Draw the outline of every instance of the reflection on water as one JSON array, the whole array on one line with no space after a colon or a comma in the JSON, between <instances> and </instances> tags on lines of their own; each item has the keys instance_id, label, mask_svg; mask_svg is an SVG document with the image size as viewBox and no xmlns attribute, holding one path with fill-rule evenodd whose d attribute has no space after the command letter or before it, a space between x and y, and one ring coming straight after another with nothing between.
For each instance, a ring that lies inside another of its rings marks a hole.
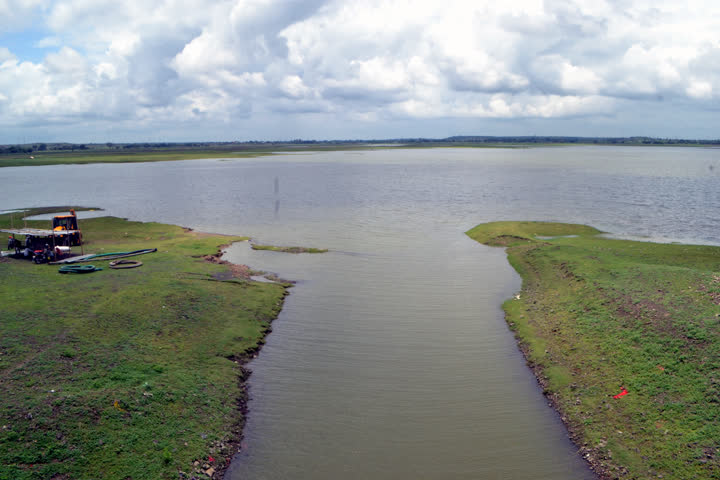
<instances>
[{"instance_id":1,"label":"reflection on water","mask_svg":"<svg viewBox=\"0 0 720 480\"><path fill-rule=\"evenodd\" d=\"M278 220L280 210L279 189L279 178L277 175L274 180L274 192L275 196L274 209L274 218Z\"/></svg>"},{"instance_id":2,"label":"reflection on water","mask_svg":"<svg viewBox=\"0 0 720 480\"><path fill-rule=\"evenodd\" d=\"M575 147L530 149L453 149L322 153L249 159L138 164L7 168L0 170L0 188L4 209L63 204L100 206L109 214L136 220L169 222L209 232L252 235L258 243L330 248L329 254L293 255L251 250L246 243L234 245L227 253L229 258L297 281L260 357L252 365L250 414L243 453L236 459L229 476L234 479L322 478L579 479L590 477L555 415L547 406L503 321L500 303L519 288L519 280L500 251L471 242L462 232L481 222L506 219L582 222L615 234L717 244L720 221L720 150L691 148ZM84 190L60 188L70 183L84 184Z\"/></svg>"}]
</instances>

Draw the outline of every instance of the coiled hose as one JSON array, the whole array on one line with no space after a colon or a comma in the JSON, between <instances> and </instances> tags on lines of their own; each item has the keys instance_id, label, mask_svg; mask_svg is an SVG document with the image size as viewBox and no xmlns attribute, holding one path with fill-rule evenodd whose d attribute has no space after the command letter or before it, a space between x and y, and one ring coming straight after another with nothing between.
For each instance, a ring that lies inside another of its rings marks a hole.
<instances>
[{"instance_id":1,"label":"coiled hose","mask_svg":"<svg viewBox=\"0 0 720 480\"><path fill-rule=\"evenodd\" d=\"M112 269L122 269L135 268L141 266L142 262L138 261L128 260L114 260L109 263L109 267Z\"/></svg>"}]
</instances>

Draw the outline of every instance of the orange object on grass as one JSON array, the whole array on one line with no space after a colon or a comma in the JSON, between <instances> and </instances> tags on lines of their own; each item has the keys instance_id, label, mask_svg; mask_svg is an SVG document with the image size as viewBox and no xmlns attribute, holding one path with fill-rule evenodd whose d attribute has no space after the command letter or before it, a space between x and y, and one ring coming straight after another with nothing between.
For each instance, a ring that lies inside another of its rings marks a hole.
<instances>
[{"instance_id":1,"label":"orange object on grass","mask_svg":"<svg viewBox=\"0 0 720 480\"><path fill-rule=\"evenodd\" d=\"M614 399L618 399L628 394L629 392L623 387L621 392L613 396Z\"/></svg>"}]
</instances>

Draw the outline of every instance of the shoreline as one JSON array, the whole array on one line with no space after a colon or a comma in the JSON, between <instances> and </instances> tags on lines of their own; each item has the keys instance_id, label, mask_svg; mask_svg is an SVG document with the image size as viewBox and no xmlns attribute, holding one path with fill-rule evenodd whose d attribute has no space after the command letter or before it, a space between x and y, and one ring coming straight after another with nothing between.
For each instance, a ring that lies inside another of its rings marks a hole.
<instances>
[{"instance_id":1,"label":"shoreline","mask_svg":"<svg viewBox=\"0 0 720 480\"><path fill-rule=\"evenodd\" d=\"M150 245L158 251L143 257L142 267L128 270L103 269L86 275L58 275L56 267L3 257L0 270L4 278L0 290L0 400L0 478L221 478L241 442L247 407L247 362L257 355L282 308L292 282L268 283L251 281L252 268L222 260L223 246L247 237L212 235L166 224L133 222L113 217L99 217L81 221L86 252L129 251ZM10 227L10 214L0 215L0 226ZM28 226L43 228L48 221L28 221ZM101 259L93 263L106 267Z\"/></svg>"},{"instance_id":2,"label":"shoreline","mask_svg":"<svg viewBox=\"0 0 720 480\"><path fill-rule=\"evenodd\" d=\"M578 452L599 479L662 478L666 479L713 478L720 472L720 458L715 440L719 438L716 422L720 409L715 395L718 367L710 361L720 350L720 246L662 244L603 238L595 228L579 225L542 222L497 222L481 224L465 233L484 245L504 247L509 262L522 278L521 292L504 303L505 319L550 406L556 410Z\"/></svg>"},{"instance_id":3,"label":"shoreline","mask_svg":"<svg viewBox=\"0 0 720 480\"><path fill-rule=\"evenodd\" d=\"M630 142L626 143L596 142L591 139L584 141L563 141L560 136L556 141L539 142L502 140L488 142L435 140L426 142L372 143L360 142L338 143L334 142L302 143L283 142L262 144L246 144L220 143L199 148L177 146L169 147L148 145L128 144L128 149L107 148L97 144L89 148L32 151L23 153L7 153L0 155L0 168L9 167L36 166L70 164L117 163L131 163L212 159L232 159L255 158L280 154L299 154L323 152L389 150L394 149L437 149L454 148L495 149L520 149L582 147L601 148L605 147L646 148L718 148L718 141L707 141L710 143L647 143Z\"/></svg>"},{"instance_id":4,"label":"shoreline","mask_svg":"<svg viewBox=\"0 0 720 480\"><path fill-rule=\"evenodd\" d=\"M597 452L583 443L582 436L582 431L572 423L563 409L556 393L552 392L548 390L548 383L545 373L545 369L530 360L530 351L527 346L515 335L517 342L516 344L521 352L529 369L531 370L542 393L548 403L548 406L553 409L564 426L566 430L567 437L577 449L578 453L586 464L590 471L594 473L598 480L612 480L617 478L609 470L597 457ZM510 323L506 316L506 321L511 328Z\"/></svg>"},{"instance_id":5,"label":"shoreline","mask_svg":"<svg viewBox=\"0 0 720 480\"><path fill-rule=\"evenodd\" d=\"M261 336L254 347L247 349L242 353L237 355L231 355L228 359L236 364L238 370L237 374L238 396L236 400L238 411L242 414L238 422L233 425L230 431L231 436L223 445L226 451L226 462L216 466L210 478L222 480L232 464L233 458L242 451L242 445L244 438L244 431L249 411L248 403L250 399L250 387L249 380L253 372L247 365L259 355L266 342L266 338L272 331L272 324L278 317L284 305L285 298L290 294L289 289L293 286L294 282L282 279L278 279L277 283L283 286L284 292L277 315L269 321L268 325L262 329ZM208 262L228 266L232 275L242 278L247 281L253 281L251 277L258 275L266 275L265 272L253 270L247 265L233 263L222 258L225 254L225 250L232 244L219 245L216 254L204 256L204 260ZM207 476L206 472L196 471L201 477L189 477L189 480L201 480ZM207 235L202 232L196 232L201 235Z\"/></svg>"}]
</instances>

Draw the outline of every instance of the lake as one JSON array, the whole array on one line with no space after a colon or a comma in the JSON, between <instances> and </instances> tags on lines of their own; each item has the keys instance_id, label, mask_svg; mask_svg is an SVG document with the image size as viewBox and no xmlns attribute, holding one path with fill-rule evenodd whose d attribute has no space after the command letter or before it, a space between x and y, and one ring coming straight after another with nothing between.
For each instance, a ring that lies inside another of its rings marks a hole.
<instances>
[{"instance_id":1,"label":"lake","mask_svg":"<svg viewBox=\"0 0 720 480\"><path fill-rule=\"evenodd\" d=\"M426 478L431 479L593 479L568 438L557 415L549 408L502 318L501 303L520 288L520 279L507 263L503 250L482 246L468 239L463 232L481 222L497 220L545 220L585 223L619 236L659 241L720 244L720 149L707 148L625 147L602 146L517 149L412 149L291 154L253 159L207 160L137 164L0 168L0 198L4 209L70 204L104 208L110 214L135 220L168 222L216 233L250 235L257 243L328 248L329 253L293 255L251 250L246 242L229 247L226 258L297 281L259 357L251 363L251 402L243 452L236 457L227 477L234 479Z\"/></svg>"}]
</instances>

